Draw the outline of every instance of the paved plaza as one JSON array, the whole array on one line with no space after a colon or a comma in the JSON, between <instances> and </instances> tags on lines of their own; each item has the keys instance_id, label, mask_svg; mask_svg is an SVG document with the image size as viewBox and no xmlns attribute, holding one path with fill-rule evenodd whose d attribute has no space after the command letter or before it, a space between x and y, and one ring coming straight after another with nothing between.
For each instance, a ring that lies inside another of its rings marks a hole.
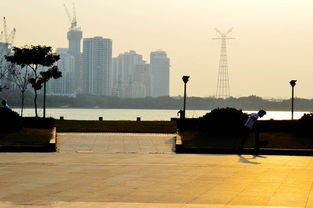
<instances>
[{"instance_id":1,"label":"paved plaza","mask_svg":"<svg viewBox=\"0 0 313 208\"><path fill-rule=\"evenodd\" d=\"M84 150L80 151L74 148L72 152L68 149L60 147L61 152L53 153L0 153L0 208L27 207L52 207L79 208L83 207L104 208L204 208L272 208L276 207L295 208L313 208L313 157L295 156L265 156L255 157L248 155L239 156L234 155L177 154L159 150L152 153L136 152L126 153L122 152L118 153L96 150ZM160 135L158 143L168 145L172 135ZM137 139L143 140L147 139L146 135L138 135ZM60 135L59 140L69 139L68 135ZM105 143L98 141L95 146ZM109 137L121 136L113 134ZM157 135L148 135L152 137ZM152 149L154 145L150 145Z\"/></svg>"},{"instance_id":2,"label":"paved plaza","mask_svg":"<svg viewBox=\"0 0 313 208\"><path fill-rule=\"evenodd\" d=\"M81 133L58 133L58 151L62 153L65 152L91 152L114 153L173 153L175 150L175 140L176 134L159 134L143 133L139 134L131 133L87 133L89 134Z\"/></svg>"}]
</instances>

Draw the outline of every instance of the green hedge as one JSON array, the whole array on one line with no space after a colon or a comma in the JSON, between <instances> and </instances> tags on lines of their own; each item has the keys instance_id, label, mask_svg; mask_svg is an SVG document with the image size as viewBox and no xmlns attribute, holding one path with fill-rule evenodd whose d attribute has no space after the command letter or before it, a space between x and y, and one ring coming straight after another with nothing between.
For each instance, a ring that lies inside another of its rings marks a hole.
<instances>
[{"instance_id":1,"label":"green hedge","mask_svg":"<svg viewBox=\"0 0 313 208\"><path fill-rule=\"evenodd\" d=\"M244 124L249 116L240 110L232 108L217 108L208 113L202 117L198 119L179 119L177 122L177 127L179 132L188 131L198 131L203 133L207 135L211 135L216 137L220 137L239 136L242 134Z\"/></svg>"},{"instance_id":2,"label":"green hedge","mask_svg":"<svg viewBox=\"0 0 313 208\"><path fill-rule=\"evenodd\" d=\"M248 117L248 115L244 113L240 110L238 110L234 108L217 108L208 113L204 116L199 119L199 123L198 127L199 131L203 132L203 133L211 135L220 137L229 136L238 136L242 134L244 124L246 121Z\"/></svg>"},{"instance_id":3,"label":"green hedge","mask_svg":"<svg viewBox=\"0 0 313 208\"><path fill-rule=\"evenodd\" d=\"M204 134L216 137L237 137L241 135L244 124L249 116L240 110L232 108L217 108L212 111L204 116L196 119L177 119L177 128L179 132L190 131L196 131L204 133ZM290 133L301 136L312 137L313 139L313 113L305 114L301 119L297 120L259 120L255 122L255 127L260 133L265 132L273 132Z\"/></svg>"},{"instance_id":4,"label":"green hedge","mask_svg":"<svg viewBox=\"0 0 313 208\"><path fill-rule=\"evenodd\" d=\"M301 118L298 123L297 130L298 130L298 134L306 136L309 136L313 138L313 113L308 113L310 114L304 114Z\"/></svg>"},{"instance_id":5,"label":"green hedge","mask_svg":"<svg viewBox=\"0 0 313 208\"><path fill-rule=\"evenodd\" d=\"M298 124L298 120L259 120L255 123L255 127L258 131L263 132L295 132L297 129Z\"/></svg>"},{"instance_id":6,"label":"green hedge","mask_svg":"<svg viewBox=\"0 0 313 208\"><path fill-rule=\"evenodd\" d=\"M53 128L55 125L55 119L51 118L28 117L23 117L23 121L24 127L29 128L34 128L49 129Z\"/></svg>"}]
</instances>

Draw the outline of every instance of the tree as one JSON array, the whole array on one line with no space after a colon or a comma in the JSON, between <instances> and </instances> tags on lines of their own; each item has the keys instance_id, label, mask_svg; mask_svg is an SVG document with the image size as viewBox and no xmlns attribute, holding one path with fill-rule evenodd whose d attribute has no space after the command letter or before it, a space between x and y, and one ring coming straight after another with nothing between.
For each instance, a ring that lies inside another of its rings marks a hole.
<instances>
[{"instance_id":1,"label":"tree","mask_svg":"<svg viewBox=\"0 0 313 208\"><path fill-rule=\"evenodd\" d=\"M52 67L46 71L44 71L40 73L42 77L42 81L44 85L44 95L43 112L43 116L45 119L46 113L46 82L50 79L52 78L57 79L63 76L62 75L62 74L59 70L58 72L58 67L56 66L54 66Z\"/></svg>"},{"instance_id":2,"label":"tree","mask_svg":"<svg viewBox=\"0 0 313 208\"><path fill-rule=\"evenodd\" d=\"M21 93L21 117L23 117L23 112L25 96L25 92L29 83L29 79L31 78L31 72L28 67L24 67L26 71L22 71L22 68L11 63L8 71L12 80L19 89L20 89Z\"/></svg>"},{"instance_id":3,"label":"tree","mask_svg":"<svg viewBox=\"0 0 313 208\"><path fill-rule=\"evenodd\" d=\"M13 56L6 56L6 60L23 68L28 67L33 71L31 78L28 79L33 89L35 94L34 98L35 112L35 116L38 117L37 108L37 98L38 94L37 91L41 89L43 84L45 84L51 77L48 80L47 77L43 77L44 72L47 67L53 67L47 70L48 71L53 68L52 72L58 72L57 66L53 66L55 62L57 62L60 58L59 56L52 52L52 48L48 46L43 46L37 45L39 46L26 46L21 48L17 47L13 47Z\"/></svg>"}]
</instances>

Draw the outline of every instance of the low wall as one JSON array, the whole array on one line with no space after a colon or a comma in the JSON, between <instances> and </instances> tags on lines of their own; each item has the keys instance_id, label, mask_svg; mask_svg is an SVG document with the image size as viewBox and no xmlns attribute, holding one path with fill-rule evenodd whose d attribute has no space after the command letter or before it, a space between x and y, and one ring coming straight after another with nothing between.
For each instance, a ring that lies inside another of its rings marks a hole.
<instances>
[{"instance_id":1,"label":"low wall","mask_svg":"<svg viewBox=\"0 0 313 208\"><path fill-rule=\"evenodd\" d=\"M50 141L48 144L44 145L9 145L3 146L5 145L0 145L0 152L56 152L57 142L57 138L56 129L54 126L51 136Z\"/></svg>"},{"instance_id":2,"label":"low wall","mask_svg":"<svg viewBox=\"0 0 313 208\"><path fill-rule=\"evenodd\" d=\"M239 145L242 138L242 134L231 134L232 130L223 136L224 131L222 128L217 131L209 126L206 132L200 131L198 127L200 119L177 119L177 128L178 130L176 142L176 153L199 153L222 154L237 154ZM268 145L260 148L259 154L298 155L313 155L313 136L301 133L302 127L299 120L260 120L255 123L255 127L259 130L260 141L269 141ZM242 152L244 154L251 154L255 153L253 146L255 145L254 133L251 133L249 139L248 139ZM220 131L222 136L215 133ZM209 133L215 131L213 135ZM313 126L310 129L312 132Z\"/></svg>"}]
</instances>

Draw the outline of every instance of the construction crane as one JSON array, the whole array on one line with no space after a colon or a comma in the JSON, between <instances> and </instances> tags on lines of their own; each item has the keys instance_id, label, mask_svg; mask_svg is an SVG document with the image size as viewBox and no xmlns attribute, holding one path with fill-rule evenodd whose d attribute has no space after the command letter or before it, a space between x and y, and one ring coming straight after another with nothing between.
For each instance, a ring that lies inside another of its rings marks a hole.
<instances>
[{"instance_id":1,"label":"construction crane","mask_svg":"<svg viewBox=\"0 0 313 208\"><path fill-rule=\"evenodd\" d=\"M12 46L14 42L16 31L15 27L10 33L9 35L7 31L7 26L6 19L7 18L3 17L3 31L1 31L0 38L0 42L5 43L6 43L10 46Z\"/></svg>"},{"instance_id":2,"label":"construction crane","mask_svg":"<svg viewBox=\"0 0 313 208\"><path fill-rule=\"evenodd\" d=\"M72 17L68 9L64 3L64 6L65 10L71 25L69 29L70 30L77 30L81 29L77 27L76 12L75 5L73 2L73 15Z\"/></svg>"}]
</instances>

